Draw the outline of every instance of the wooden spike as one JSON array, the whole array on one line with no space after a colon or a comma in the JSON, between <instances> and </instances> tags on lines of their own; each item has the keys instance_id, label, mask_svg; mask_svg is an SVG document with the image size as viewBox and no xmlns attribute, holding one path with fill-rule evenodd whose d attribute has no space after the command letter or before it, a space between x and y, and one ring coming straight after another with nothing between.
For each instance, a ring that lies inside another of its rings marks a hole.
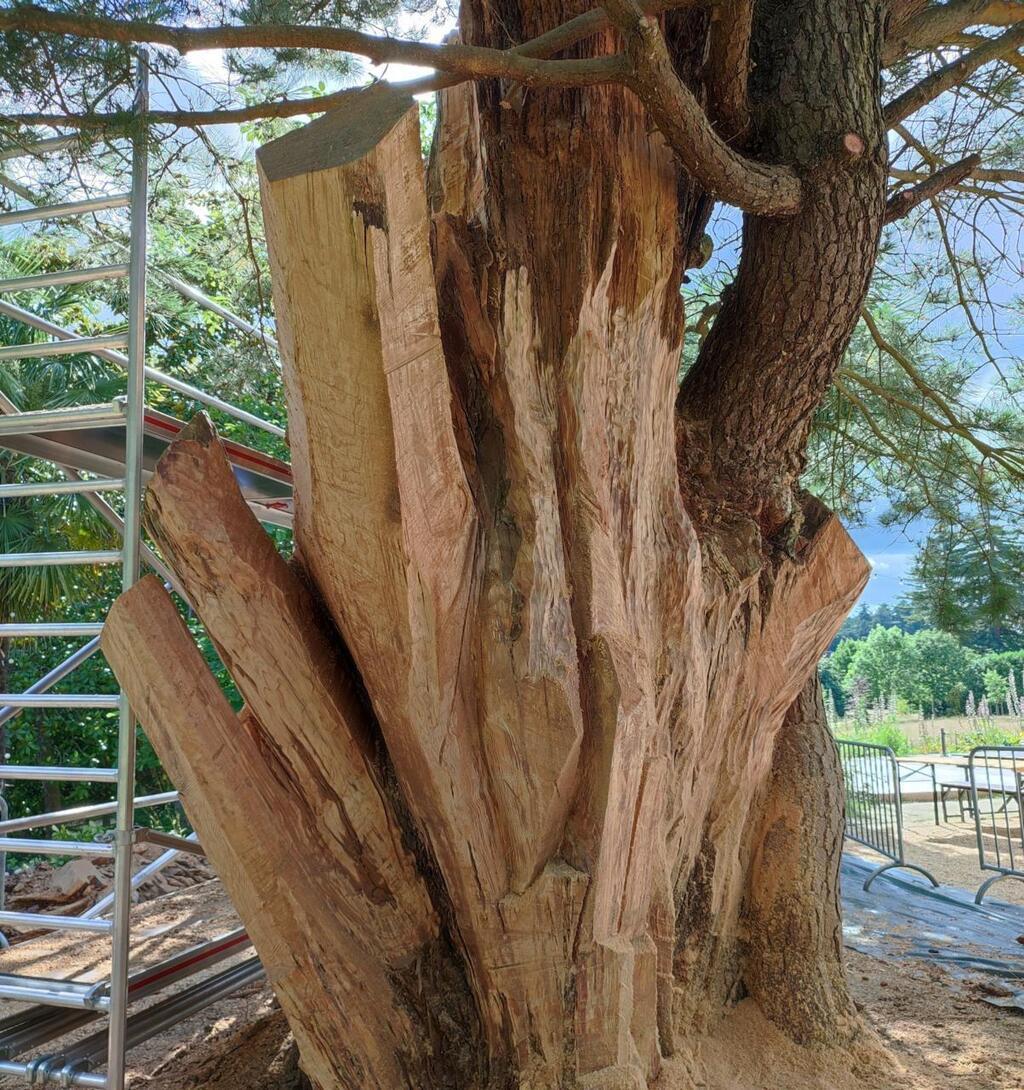
<instances>
[{"instance_id":1,"label":"wooden spike","mask_svg":"<svg viewBox=\"0 0 1024 1090\"><path fill-rule=\"evenodd\" d=\"M297 760L299 743L286 748L248 711L236 717L159 580L151 575L117 599L104 627L101 646L182 798L185 808L252 938L298 1040L304 1067L316 1086L386 1090L413 1085L401 1056L414 1057L423 1053L421 1032L395 987L397 972L418 960L434 939L434 922L425 906L419 921L410 920L407 906L412 894L395 889L394 876L376 859L367 817L383 808L373 786L366 781L360 794L357 771L338 783L313 774L313 762ZM285 633L281 620L266 616L261 622L277 630L283 660L296 633ZM360 1060L361 1068L349 1068L342 1040ZM339 837L334 813L348 818L347 835ZM316 716L312 707L297 711L297 725Z\"/></svg>"},{"instance_id":2,"label":"wooden spike","mask_svg":"<svg viewBox=\"0 0 1024 1090\"><path fill-rule=\"evenodd\" d=\"M402 951L415 950L433 913L410 856L401 848L401 837L378 777L365 713L342 666L341 647L305 585L287 565L242 498L222 445L207 419L201 414L185 429L160 460L145 496L147 524L180 580L243 697L291 770L304 781L322 785L321 826L362 865L376 871L373 883L393 909L375 922Z\"/></svg>"}]
</instances>

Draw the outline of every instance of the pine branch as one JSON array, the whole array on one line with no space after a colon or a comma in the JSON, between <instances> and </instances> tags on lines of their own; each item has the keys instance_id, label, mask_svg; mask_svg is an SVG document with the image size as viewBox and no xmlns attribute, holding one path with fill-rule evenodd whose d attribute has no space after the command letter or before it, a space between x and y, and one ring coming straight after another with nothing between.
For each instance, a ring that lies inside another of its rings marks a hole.
<instances>
[{"instance_id":1,"label":"pine branch","mask_svg":"<svg viewBox=\"0 0 1024 1090\"><path fill-rule=\"evenodd\" d=\"M883 66L890 66L913 52L931 50L940 46L971 25L986 25L1011 26L1024 20L1024 0L949 0L945 3L931 5L898 27L887 37L883 50Z\"/></svg>"},{"instance_id":2,"label":"pine branch","mask_svg":"<svg viewBox=\"0 0 1024 1090\"><path fill-rule=\"evenodd\" d=\"M638 95L683 166L703 187L716 197L751 213L772 216L792 215L800 208L803 186L795 172L788 167L763 164L746 158L735 151L716 133L699 102L676 74L664 37L656 20L647 15L635 0L609 0L603 6L622 33L631 70L627 85Z\"/></svg>"},{"instance_id":3,"label":"pine branch","mask_svg":"<svg viewBox=\"0 0 1024 1090\"><path fill-rule=\"evenodd\" d=\"M263 119L302 116L325 112L343 103L354 89L347 89L322 96L294 99L285 98L236 108L216 108L208 110L150 110L146 116L150 124L171 125L184 128L199 128L205 126L243 123ZM46 126L69 127L85 130L122 129L138 120L132 111L112 111L112 112L55 114L36 112L26 112L3 115L3 121L28 126Z\"/></svg>"},{"instance_id":4,"label":"pine branch","mask_svg":"<svg viewBox=\"0 0 1024 1090\"><path fill-rule=\"evenodd\" d=\"M941 419L861 375L846 368L840 369L840 374L866 388L876 395L917 415L928 424L941 430L959 435L985 457L992 460L1015 478L1024 478L1024 451L1015 448L995 447L979 437L959 416L954 408L936 388L931 385L907 356L886 339L867 308L862 308L861 315L876 346L893 360L901 368L924 399L937 407L946 419Z\"/></svg>"},{"instance_id":5,"label":"pine branch","mask_svg":"<svg viewBox=\"0 0 1024 1090\"><path fill-rule=\"evenodd\" d=\"M974 174L981 162L980 154L975 153L936 171L916 184L908 187L894 195L887 203L883 223L888 224L904 217L914 208L947 189L955 186Z\"/></svg>"},{"instance_id":6,"label":"pine branch","mask_svg":"<svg viewBox=\"0 0 1024 1090\"><path fill-rule=\"evenodd\" d=\"M654 14L672 8L689 6L705 0L658 1L645 8L631 0L614 0L619 8L590 11L520 46L502 50L451 43L441 45L374 36L350 29L288 25L258 26L178 27L24 8L0 10L0 30L57 33L124 43L143 42L169 46L181 53L210 48L306 48L336 50L364 56L376 63L399 62L436 68L442 74L403 85L411 93L420 93L469 79L502 78L533 86L585 86L609 83L627 84L638 93L683 165L710 193L747 211L767 215L790 215L798 209L801 195L801 182L790 168L757 163L736 153L716 134L698 101L677 77ZM189 127L322 112L340 105L350 90L319 98L286 100L234 109L202 111L153 111L151 121ZM592 58L554 61L543 59L609 26L609 21L624 28L630 53ZM59 124L96 128L124 122L125 114L51 115L25 112L8 118L24 124Z\"/></svg>"},{"instance_id":7,"label":"pine branch","mask_svg":"<svg viewBox=\"0 0 1024 1090\"><path fill-rule=\"evenodd\" d=\"M507 79L533 86L583 86L624 81L627 74L625 59L618 55L554 61L542 60L523 52L464 45L460 43L438 44L372 35L354 29L300 25L226 25L199 28L49 11L30 6L0 10L0 31L65 34L83 38L126 43L148 43L167 46L183 55L196 50L261 48L326 50L361 55L375 64L394 62L434 68L466 79L495 78Z\"/></svg>"},{"instance_id":8,"label":"pine branch","mask_svg":"<svg viewBox=\"0 0 1024 1090\"><path fill-rule=\"evenodd\" d=\"M990 39L985 35L961 33L950 37L947 44L971 47L983 45ZM1024 74L1024 56L1017 52L1010 52L997 59Z\"/></svg>"},{"instance_id":9,"label":"pine branch","mask_svg":"<svg viewBox=\"0 0 1024 1090\"><path fill-rule=\"evenodd\" d=\"M1020 23L956 60L938 69L889 103L884 107L884 120L890 127L902 121L948 90L961 84L982 66L1007 54L1014 53L1024 45L1024 23Z\"/></svg>"},{"instance_id":10,"label":"pine branch","mask_svg":"<svg viewBox=\"0 0 1024 1090\"><path fill-rule=\"evenodd\" d=\"M149 112L148 117L152 123L197 128L209 125L234 124L269 118L284 118L322 113L342 105L363 88L348 88L327 95L298 99L283 98L236 108L222 107L206 110L158 110ZM545 59L607 29L611 24L605 10L598 8L582 14L553 29L506 51L513 56L537 59ZM25 112L5 115L5 120L26 125L54 125L94 130L124 126L132 118L124 112L56 113ZM459 74L444 71L396 84L396 88L412 95L424 94L456 85L468 78ZM650 0L644 10L653 15L700 5L708 0Z\"/></svg>"}]
</instances>

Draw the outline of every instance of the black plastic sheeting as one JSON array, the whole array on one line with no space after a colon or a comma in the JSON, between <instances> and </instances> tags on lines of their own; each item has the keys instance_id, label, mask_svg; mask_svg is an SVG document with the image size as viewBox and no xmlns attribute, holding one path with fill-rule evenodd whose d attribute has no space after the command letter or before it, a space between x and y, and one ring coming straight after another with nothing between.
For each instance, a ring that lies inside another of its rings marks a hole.
<instances>
[{"instance_id":1,"label":"black plastic sheeting","mask_svg":"<svg viewBox=\"0 0 1024 1090\"><path fill-rule=\"evenodd\" d=\"M890 871L878 877L866 893L861 887L875 866L865 860L844 853L841 870L845 944L852 949L878 957L904 957L924 959L940 966L959 980L988 983L981 998L996 1006L1024 1009L1024 908L992 899L980 906L974 903L972 894L949 887L934 888L910 872Z\"/></svg>"}]
</instances>

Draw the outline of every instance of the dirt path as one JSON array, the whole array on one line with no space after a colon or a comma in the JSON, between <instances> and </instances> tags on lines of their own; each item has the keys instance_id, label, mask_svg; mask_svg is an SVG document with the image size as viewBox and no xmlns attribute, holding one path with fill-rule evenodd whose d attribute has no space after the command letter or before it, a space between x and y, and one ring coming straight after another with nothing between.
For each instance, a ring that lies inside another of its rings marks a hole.
<instances>
[{"instance_id":1,"label":"dirt path","mask_svg":"<svg viewBox=\"0 0 1024 1090\"><path fill-rule=\"evenodd\" d=\"M741 1003L708 1051L708 1068L695 1083L693 1073L669 1066L658 1090L889 1090L1022 1090L1024 1073L1020 1060L1024 1018L1020 1011L995 1008L985 1003L982 986L957 980L933 964L895 957L878 958L848 949L847 961L853 995L868 1025L896 1058L899 1068L882 1070L868 1062L863 1067L820 1054L808 1068L806 1054L786 1044L749 1003ZM131 1090L296 1090L298 1076L295 1056L284 1022L267 986L256 985L210 1007L130 1053ZM154 900L137 908L137 956L132 967L149 964L237 926L237 920L217 881L210 881ZM101 978L107 971L103 940L51 933L0 954L5 971L57 976L79 973ZM764 1054L776 1058L772 1066L738 1072L729 1064L738 1051L729 1042L754 1033L765 1040ZM947 879L970 863L942 853L935 867ZM13 1088L22 1084L0 1078L0 1086ZM946 835L952 840L963 833L955 828Z\"/></svg>"},{"instance_id":2,"label":"dirt path","mask_svg":"<svg viewBox=\"0 0 1024 1090\"><path fill-rule=\"evenodd\" d=\"M905 802L903 806L905 855L908 861L918 864L931 871L940 884L970 891L973 896L984 879L993 872L980 870L975 830L972 820L963 824L955 815L957 806L951 801L948 805L952 821L936 826L932 802ZM1024 906L1024 881L1010 878L997 882L986 897L986 902L1001 902ZM885 862L872 852L848 841L845 849L874 862ZM1018 853L1024 863L1024 852Z\"/></svg>"}]
</instances>

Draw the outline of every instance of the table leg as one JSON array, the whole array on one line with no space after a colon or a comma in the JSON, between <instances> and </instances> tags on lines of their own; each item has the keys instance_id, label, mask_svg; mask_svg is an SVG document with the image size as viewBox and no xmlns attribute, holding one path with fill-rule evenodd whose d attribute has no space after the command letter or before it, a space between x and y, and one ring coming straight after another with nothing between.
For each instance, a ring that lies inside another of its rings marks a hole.
<instances>
[{"instance_id":1,"label":"table leg","mask_svg":"<svg viewBox=\"0 0 1024 1090\"><path fill-rule=\"evenodd\" d=\"M935 818L935 822L936 826L941 826L939 814L939 801L937 777L936 772L936 768L934 764L930 764L929 767L931 772L931 776L933 788L933 803Z\"/></svg>"}]
</instances>

